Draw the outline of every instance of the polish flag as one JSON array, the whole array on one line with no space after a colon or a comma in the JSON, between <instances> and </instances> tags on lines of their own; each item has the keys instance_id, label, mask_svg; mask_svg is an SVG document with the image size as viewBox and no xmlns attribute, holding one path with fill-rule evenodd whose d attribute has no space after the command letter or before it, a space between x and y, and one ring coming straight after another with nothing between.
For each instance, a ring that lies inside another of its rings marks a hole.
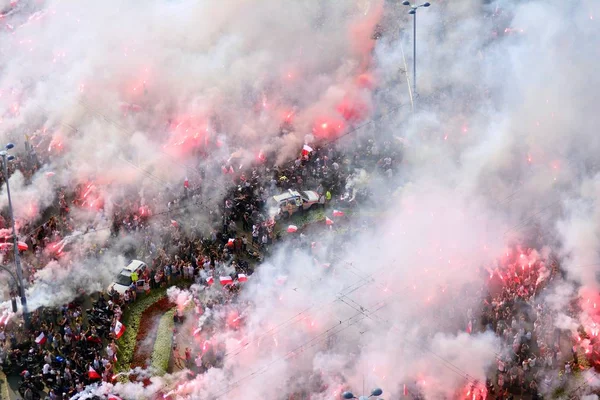
<instances>
[{"instance_id":1,"label":"polish flag","mask_svg":"<svg viewBox=\"0 0 600 400\"><path fill-rule=\"evenodd\" d=\"M248 277L244 274L238 274L238 281L241 282L246 282L248 279Z\"/></svg>"},{"instance_id":2,"label":"polish flag","mask_svg":"<svg viewBox=\"0 0 600 400\"><path fill-rule=\"evenodd\" d=\"M213 284L214 282L214 278L211 276L207 278L207 283L209 286Z\"/></svg>"},{"instance_id":3,"label":"polish flag","mask_svg":"<svg viewBox=\"0 0 600 400\"><path fill-rule=\"evenodd\" d=\"M109 395L107 400L123 400L123 399L115 395Z\"/></svg>"},{"instance_id":4,"label":"polish flag","mask_svg":"<svg viewBox=\"0 0 600 400\"><path fill-rule=\"evenodd\" d=\"M277 279L277 284L281 285L285 284L286 280L287 282L287 277L285 276L279 276Z\"/></svg>"},{"instance_id":5,"label":"polish flag","mask_svg":"<svg viewBox=\"0 0 600 400\"><path fill-rule=\"evenodd\" d=\"M180 227L179 226L178 222L174 220L171 220L171 225L176 228Z\"/></svg>"},{"instance_id":6,"label":"polish flag","mask_svg":"<svg viewBox=\"0 0 600 400\"><path fill-rule=\"evenodd\" d=\"M468 324L467 329L467 333L470 334L472 333L472 321L469 321Z\"/></svg>"},{"instance_id":7,"label":"polish flag","mask_svg":"<svg viewBox=\"0 0 600 400\"><path fill-rule=\"evenodd\" d=\"M225 245L228 247L233 247L234 245L235 239L231 238L227 241L229 242Z\"/></svg>"},{"instance_id":8,"label":"polish flag","mask_svg":"<svg viewBox=\"0 0 600 400\"><path fill-rule=\"evenodd\" d=\"M114 331L116 338L118 339L122 336L125 331L126 327L119 321L118 320L115 324Z\"/></svg>"},{"instance_id":9,"label":"polish flag","mask_svg":"<svg viewBox=\"0 0 600 400\"><path fill-rule=\"evenodd\" d=\"M233 283L233 279L229 276L221 276L220 278L220 282L222 286L228 285Z\"/></svg>"},{"instance_id":10,"label":"polish flag","mask_svg":"<svg viewBox=\"0 0 600 400\"><path fill-rule=\"evenodd\" d=\"M332 265L329 263L325 263L321 265L325 268L328 268Z\"/></svg>"},{"instance_id":11,"label":"polish flag","mask_svg":"<svg viewBox=\"0 0 600 400\"><path fill-rule=\"evenodd\" d=\"M333 216L336 217L341 217L345 215L346 214L342 211L337 210L333 210Z\"/></svg>"},{"instance_id":12,"label":"polish flag","mask_svg":"<svg viewBox=\"0 0 600 400\"><path fill-rule=\"evenodd\" d=\"M88 370L88 378L92 380L99 379L101 379L101 377L97 372L91 365Z\"/></svg>"},{"instance_id":13,"label":"polish flag","mask_svg":"<svg viewBox=\"0 0 600 400\"><path fill-rule=\"evenodd\" d=\"M293 233L297 231L298 229L298 227L294 225L289 225L287 229L288 234L289 233Z\"/></svg>"},{"instance_id":14,"label":"polish flag","mask_svg":"<svg viewBox=\"0 0 600 400\"><path fill-rule=\"evenodd\" d=\"M404 384L403 387L403 394L404 396L408 396L408 392L406 384Z\"/></svg>"},{"instance_id":15,"label":"polish flag","mask_svg":"<svg viewBox=\"0 0 600 400\"><path fill-rule=\"evenodd\" d=\"M26 251L28 250L28 246L25 242L19 241L17 244L18 250L21 251Z\"/></svg>"},{"instance_id":16,"label":"polish flag","mask_svg":"<svg viewBox=\"0 0 600 400\"><path fill-rule=\"evenodd\" d=\"M326 216L325 223L326 221L326 225L330 226L333 225L334 222L332 220L327 217Z\"/></svg>"},{"instance_id":17,"label":"polish flag","mask_svg":"<svg viewBox=\"0 0 600 400\"><path fill-rule=\"evenodd\" d=\"M51 171L46 173L46 177L50 178L51 177L55 175L55 173Z\"/></svg>"},{"instance_id":18,"label":"polish flag","mask_svg":"<svg viewBox=\"0 0 600 400\"><path fill-rule=\"evenodd\" d=\"M189 189L189 181L187 177L186 177L184 181L184 188Z\"/></svg>"},{"instance_id":19,"label":"polish flag","mask_svg":"<svg viewBox=\"0 0 600 400\"><path fill-rule=\"evenodd\" d=\"M301 155L304 157L308 156L313 150L311 147L305 144L303 147Z\"/></svg>"},{"instance_id":20,"label":"polish flag","mask_svg":"<svg viewBox=\"0 0 600 400\"><path fill-rule=\"evenodd\" d=\"M44 332L41 332L35 340L36 343L41 346L45 344L47 340L46 336L45 336Z\"/></svg>"}]
</instances>

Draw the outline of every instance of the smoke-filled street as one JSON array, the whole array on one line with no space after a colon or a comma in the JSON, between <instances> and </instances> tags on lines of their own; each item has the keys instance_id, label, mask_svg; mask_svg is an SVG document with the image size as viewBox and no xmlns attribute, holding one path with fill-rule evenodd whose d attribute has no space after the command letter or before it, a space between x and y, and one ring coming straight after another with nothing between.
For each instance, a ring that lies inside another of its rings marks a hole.
<instances>
[{"instance_id":1,"label":"smoke-filled street","mask_svg":"<svg viewBox=\"0 0 600 400\"><path fill-rule=\"evenodd\" d=\"M423 3L397 0L166 0L146 1L0 0L0 400L175 400L260 399L279 400L402 399L597 399L600 394L600 154L598 99L600 95L600 3L596 0L432 0Z\"/></svg>"}]
</instances>

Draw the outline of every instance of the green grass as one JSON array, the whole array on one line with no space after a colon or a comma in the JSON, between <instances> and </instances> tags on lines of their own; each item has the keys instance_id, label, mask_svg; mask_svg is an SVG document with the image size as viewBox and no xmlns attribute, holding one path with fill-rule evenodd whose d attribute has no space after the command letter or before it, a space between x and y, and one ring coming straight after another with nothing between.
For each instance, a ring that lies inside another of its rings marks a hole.
<instances>
[{"instance_id":1,"label":"green grass","mask_svg":"<svg viewBox=\"0 0 600 400\"><path fill-rule=\"evenodd\" d=\"M115 366L116 373L124 372L128 371L134 353L139 326L143 312L150 306L159 300L166 296L166 288L159 288L153 290L146 296L129 305L124 309L122 321L126 328L125 332L117 342L119 349L117 356L118 360Z\"/></svg>"},{"instance_id":2,"label":"green grass","mask_svg":"<svg viewBox=\"0 0 600 400\"><path fill-rule=\"evenodd\" d=\"M167 372L171 355L171 351L173 335L174 321L173 319L176 308L173 308L161 317L151 359L151 365L156 371L156 375L163 375Z\"/></svg>"}]
</instances>

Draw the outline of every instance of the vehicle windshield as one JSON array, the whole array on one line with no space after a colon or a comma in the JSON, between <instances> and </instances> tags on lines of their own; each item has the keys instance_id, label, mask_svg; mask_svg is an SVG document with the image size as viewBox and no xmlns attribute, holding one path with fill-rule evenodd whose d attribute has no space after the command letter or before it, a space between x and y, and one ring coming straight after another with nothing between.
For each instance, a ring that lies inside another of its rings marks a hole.
<instances>
[{"instance_id":1,"label":"vehicle windshield","mask_svg":"<svg viewBox=\"0 0 600 400\"><path fill-rule=\"evenodd\" d=\"M115 282L120 285L126 286L130 286L132 282L131 277L127 275L125 275L121 273L121 274L118 275Z\"/></svg>"},{"instance_id":2,"label":"vehicle windshield","mask_svg":"<svg viewBox=\"0 0 600 400\"><path fill-rule=\"evenodd\" d=\"M308 192L301 192L301 196L304 201L309 201L309 197L307 193Z\"/></svg>"}]
</instances>

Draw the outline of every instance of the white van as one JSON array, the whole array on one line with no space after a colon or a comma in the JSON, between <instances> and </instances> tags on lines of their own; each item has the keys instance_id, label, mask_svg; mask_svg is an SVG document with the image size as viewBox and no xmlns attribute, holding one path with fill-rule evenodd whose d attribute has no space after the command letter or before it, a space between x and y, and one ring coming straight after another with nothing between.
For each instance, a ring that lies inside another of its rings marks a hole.
<instances>
[{"instance_id":1,"label":"white van","mask_svg":"<svg viewBox=\"0 0 600 400\"><path fill-rule=\"evenodd\" d=\"M131 273L136 272L140 278L141 274L147 269L147 265L143 262L138 260L133 260L123 269L121 271L113 283L108 287L108 291L114 290L121 294L125 293L132 283L131 277Z\"/></svg>"}]
</instances>

